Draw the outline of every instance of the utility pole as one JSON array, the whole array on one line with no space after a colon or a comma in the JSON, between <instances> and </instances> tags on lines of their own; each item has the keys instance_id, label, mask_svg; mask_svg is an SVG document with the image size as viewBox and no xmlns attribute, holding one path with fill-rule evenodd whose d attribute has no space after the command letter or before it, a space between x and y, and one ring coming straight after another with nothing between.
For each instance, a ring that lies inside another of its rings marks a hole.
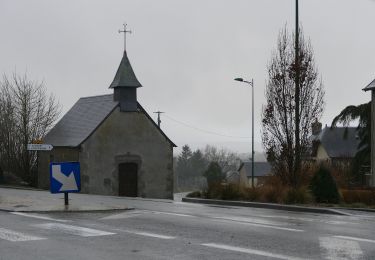
<instances>
[{"instance_id":1,"label":"utility pole","mask_svg":"<svg viewBox=\"0 0 375 260\"><path fill-rule=\"evenodd\" d=\"M160 127L161 122L160 115L161 114L166 112L156 111L158 112L152 112L158 114L157 122L159 129Z\"/></svg>"},{"instance_id":2,"label":"utility pole","mask_svg":"<svg viewBox=\"0 0 375 260\"><path fill-rule=\"evenodd\" d=\"M254 188L254 163L255 157L254 159L255 154L254 149L254 81L252 78L251 82L252 92L252 159L251 163L252 169L252 188Z\"/></svg>"},{"instance_id":3,"label":"utility pole","mask_svg":"<svg viewBox=\"0 0 375 260\"><path fill-rule=\"evenodd\" d=\"M296 10L295 33L295 68L296 72L295 83L295 135L295 148L294 175L293 182L295 182L298 173L300 169L300 149L301 151L300 144L300 78L299 49L299 4L298 0L296 0ZM294 187L298 183L293 183Z\"/></svg>"}]
</instances>

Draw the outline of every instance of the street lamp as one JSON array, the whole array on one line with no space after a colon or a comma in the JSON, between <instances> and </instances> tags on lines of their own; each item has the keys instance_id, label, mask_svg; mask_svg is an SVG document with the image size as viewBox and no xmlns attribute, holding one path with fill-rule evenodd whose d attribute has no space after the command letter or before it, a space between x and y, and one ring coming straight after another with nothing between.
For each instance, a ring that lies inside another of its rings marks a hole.
<instances>
[{"instance_id":1,"label":"street lamp","mask_svg":"<svg viewBox=\"0 0 375 260\"><path fill-rule=\"evenodd\" d=\"M247 81L242 78L236 78L233 80L237 81L242 82L249 84L252 88L252 152L251 161L252 173L251 177L252 183L252 188L254 188L254 82L252 78L251 81Z\"/></svg>"}]
</instances>

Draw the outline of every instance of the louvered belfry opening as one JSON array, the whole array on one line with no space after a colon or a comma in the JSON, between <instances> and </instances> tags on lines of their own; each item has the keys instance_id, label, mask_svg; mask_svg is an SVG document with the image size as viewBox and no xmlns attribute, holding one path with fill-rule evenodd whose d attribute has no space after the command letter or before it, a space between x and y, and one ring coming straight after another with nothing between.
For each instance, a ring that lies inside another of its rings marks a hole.
<instances>
[{"instance_id":1,"label":"louvered belfry opening","mask_svg":"<svg viewBox=\"0 0 375 260\"><path fill-rule=\"evenodd\" d=\"M120 106L120 111L124 112L128 112L137 111L138 108L137 103L137 88L142 86L137 79L131 65L129 60L125 51L117 71L113 81L109 87L114 89L114 101L119 102Z\"/></svg>"},{"instance_id":2,"label":"louvered belfry opening","mask_svg":"<svg viewBox=\"0 0 375 260\"><path fill-rule=\"evenodd\" d=\"M114 101L116 101L120 103L120 111L137 111L137 97L136 88L115 88L114 91Z\"/></svg>"}]
</instances>

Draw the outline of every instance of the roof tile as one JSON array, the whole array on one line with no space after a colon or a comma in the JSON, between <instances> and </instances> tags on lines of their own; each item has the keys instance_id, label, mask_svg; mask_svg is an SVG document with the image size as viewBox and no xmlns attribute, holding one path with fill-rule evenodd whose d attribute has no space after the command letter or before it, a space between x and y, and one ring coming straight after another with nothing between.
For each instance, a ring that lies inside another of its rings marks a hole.
<instances>
[{"instance_id":1,"label":"roof tile","mask_svg":"<svg viewBox=\"0 0 375 260\"><path fill-rule=\"evenodd\" d=\"M266 176L271 173L271 164L267 162L254 162L254 177L261 177ZM250 177L252 176L252 163L250 162L243 162L240 167L239 172L241 169L241 168L245 167L245 171L247 176Z\"/></svg>"},{"instance_id":2,"label":"roof tile","mask_svg":"<svg viewBox=\"0 0 375 260\"><path fill-rule=\"evenodd\" d=\"M62 146L75 147L81 144L111 112L119 103L113 101L113 95L103 95L101 96L97 96L80 98L73 106L44 138L44 142L56 146Z\"/></svg>"},{"instance_id":3,"label":"roof tile","mask_svg":"<svg viewBox=\"0 0 375 260\"><path fill-rule=\"evenodd\" d=\"M318 137L318 139L322 145L325 149L327 153L330 158L343 158L345 157L350 158L354 157L357 151L360 140L358 136L357 128L353 127L334 127L336 128L325 127L321 132Z\"/></svg>"}]
</instances>

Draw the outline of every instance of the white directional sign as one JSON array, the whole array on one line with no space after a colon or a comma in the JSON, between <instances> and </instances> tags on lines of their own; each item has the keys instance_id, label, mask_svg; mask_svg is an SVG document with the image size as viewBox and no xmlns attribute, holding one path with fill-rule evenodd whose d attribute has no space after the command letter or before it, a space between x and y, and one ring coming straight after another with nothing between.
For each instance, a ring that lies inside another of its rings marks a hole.
<instances>
[{"instance_id":1,"label":"white directional sign","mask_svg":"<svg viewBox=\"0 0 375 260\"><path fill-rule=\"evenodd\" d=\"M65 162L61 163L51 163L50 166L51 186L50 184L51 189L51 193L59 193L76 192L80 192L80 167L78 162Z\"/></svg>"},{"instance_id":2,"label":"white directional sign","mask_svg":"<svg viewBox=\"0 0 375 260\"><path fill-rule=\"evenodd\" d=\"M28 144L27 146L27 150L32 151L32 150L41 151L49 151L53 149L53 146L50 144Z\"/></svg>"},{"instance_id":3,"label":"white directional sign","mask_svg":"<svg viewBox=\"0 0 375 260\"><path fill-rule=\"evenodd\" d=\"M52 177L56 180L62 184L59 190L60 192L72 190L76 190L78 189L74 175L73 171L68 174L70 175L67 176L61 172L61 165L52 165Z\"/></svg>"}]
</instances>

